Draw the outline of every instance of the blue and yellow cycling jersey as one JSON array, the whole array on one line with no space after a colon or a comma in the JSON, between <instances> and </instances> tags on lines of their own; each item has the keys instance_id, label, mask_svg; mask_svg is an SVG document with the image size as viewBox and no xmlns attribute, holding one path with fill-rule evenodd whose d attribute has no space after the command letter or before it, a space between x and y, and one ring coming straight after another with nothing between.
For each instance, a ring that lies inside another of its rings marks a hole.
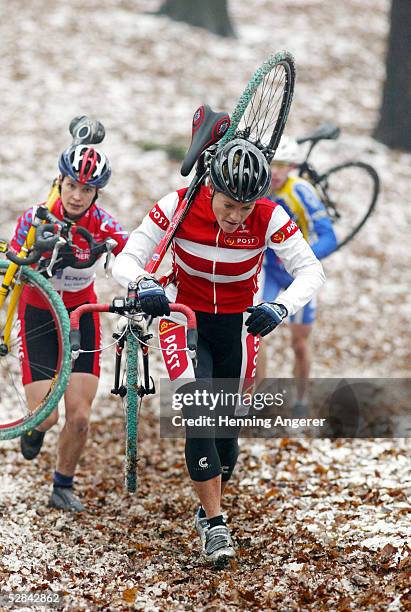
<instances>
[{"instance_id":1,"label":"blue and yellow cycling jersey","mask_svg":"<svg viewBox=\"0 0 411 612\"><path fill-rule=\"evenodd\" d=\"M281 189L272 194L270 199L278 202L298 225L317 258L322 259L334 251L337 245L337 240L329 217L314 187L307 181L301 177L290 175ZM263 293L265 301L275 299L276 295L272 295L275 287L287 288L294 279L286 271L280 259L269 248L266 252L264 263L264 282Z\"/></svg>"}]
</instances>

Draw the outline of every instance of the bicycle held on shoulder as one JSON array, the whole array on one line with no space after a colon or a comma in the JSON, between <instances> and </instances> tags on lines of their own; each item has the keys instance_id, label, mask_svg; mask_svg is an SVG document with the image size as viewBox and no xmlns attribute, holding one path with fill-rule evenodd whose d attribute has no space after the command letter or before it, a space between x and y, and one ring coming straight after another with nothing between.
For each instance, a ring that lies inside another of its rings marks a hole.
<instances>
[{"instance_id":1,"label":"bicycle held on shoulder","mask_svg":"<svg viewBox=\"0 0 411 612\"><path fill-rule=\"evenodd\" d=\"M377 172L371 165L358 161L348 161L332 167L320 174L308 160L314 147L322 140L336 140L340 134L340 129L332 123L326 123L308 135L297 139L298 144L310 143L305 159L299 166L299 175L312 183L317 190L321 199L332 222L338 243L336 250L340 249L353 239L364 225L376 206L380 188L380 182Z\"/></svg>"},{"instance_id":2,"label":"bicycle held on shoulder","mask_svg":"<svg viewBox=\"0 0 411 612\"><path fill-rule=\"evenodd\" d=\"M244 138L252 142L262 150L270 162L273 157L285 126L293 94L295 75L294 61L290 53L284 51L271 56L253 75L238 102L231 118L225 113L214 113L208 105L200 106L194 114L192 126L192 141L181 168L181 174L186 177L196 164L195 175L189 186L185 197L177 209L164 235L146 268L147 273L156 272L180 224L187 213L197 191L208 175L210 163L218 148L233 138ZM115 384L111 392L123 398L126 420L126 450L125 477L126 487L129 492L136 492L137 432L139 410L143 396L156 392L149 371L149 358L147 341L152 337L147 332L146 320L135 301L137 287L131 284L127 298L115 298L111 304L83 306L71 314L71 345L75 356L81 345L78 334L79 316L88 311L110 312L127 316L127 322L119 332L115 334L116 350ZM170 310L182 312L187 317L187 347L179 350L187 350L191 358L195 360L196 340L196 324L194 312L180 304L170 304ZM127 348L124 370L120 370L123 348ZM172 275L160 277L160 281L164 286L171 280Z\"/></svg>"},{"instance_id":3,"label":"bicycle held on shoulder","mask_svg":"<svg viewBox=\"0 0 411 612\"><path fill-rule=\"evenodd\" d=\"M270 163L274 156L286 124L293 96L295 80L295 66L293 56L287 51L281 51L270 56L253 74L238 101L231 116L225 113L214 113L208 105L199 106L193 117L192 130L192 141L181 167L181 174L187 177L196 164L195 174L182 201L177 208L173 218L163 238L154 252L146 270L149 274L156 272L180 224L188 212L192 201L199 188L207 178L211 161L216 152L228 142L236 138L246 139L261 149Z\"/></svg>"},{"instance_id":4,"label":"bicycle held on shoulder","mask_svg":"<svg viewBox=\"0 0 411 612\"><path fill-rule=\"evenodd\" d=\"M21 251L12 262L0 261L0 272L3 276L0 291L0 353L0 368L3 367L3 383L0 393L0 440L17 437L39 424L52 412L63 394L69 379L71 356L68 315L61 299L41 273L32 269L28 264L33 264L32 251L42 252L41 241L57 240L42 246L53 247L51 259L57 260L53 253L62 238L70 245L70 227L65 234L60 222L50 218L50 211L44 213L44 220L36 215ZM215 113L205 104L194 113L192 129L192 141L181 169L182 176L187 176L196 164L195 175L163 238L145 269L153 274L158 268L200 185L207 179L211 159L218 149L234 138L244 138L257 145L271 162L281 138L287 119L292 99L295 79L295 70L293 56L285 50L272 55L254 72L238 102L231 117L225 113ZM18 310L23 287L28 287L39 294L50 316L37 332L39 337L46 333L53 333L56 341L56 366L49 374L50 387L38 405L28 408L19 370L20 356L24 368L25 360L30 359L35 369L35 355L22 355L21 337L26 331L19 328ZM136 363L137 343L145 347L147 334L143 315L127 311L128 303L120 307L113 302L108 311L120 313L121 309L128 317L128 324L117 340L117 354L120 355L125 344L127 348L127 384L118 386L119 377L114 387L120 395L128 390L127 404L133 406L139 397L153 389L148 372L148 358L143 351L143 384L133 371L133 362ZM99 122L91 122L85 117L74 118L70 126L73 142L98 143L104 136L104 129ZM130 450L137 446L137 431L132 425L128 428L133 434L128 443ZM50 208L59 195L55 184L47 202L46 209ZM133 476L129 476L128 487L133 490ZM49 224L48 228L40 230L41 224ZM7 243L3 242L3 253L8 249ZM135 466L134 459L130 459L127 464ZM129 414L137 414L133 407ZM8 258L14 257L8 250ZM17 401L11 399L17 394ZM116 363L116 373L120 366Z\"/></svg>"}]
</instances>

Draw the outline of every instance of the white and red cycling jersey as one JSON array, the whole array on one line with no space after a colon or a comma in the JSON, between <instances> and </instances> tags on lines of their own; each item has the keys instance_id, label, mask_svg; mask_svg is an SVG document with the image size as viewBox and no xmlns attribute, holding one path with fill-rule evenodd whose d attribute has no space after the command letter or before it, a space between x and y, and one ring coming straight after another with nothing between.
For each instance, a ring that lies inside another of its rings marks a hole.
<instances>
[{"instance_id":1,"label":"white and red cycling jersey","mask_svg":"<svg viewBox=\"0 0 411 612\"><path fill-rule=\"evenodd\" d=\"M325 281L321 263L317 259L295 223L280 205L265 198L257 200L255 207L245 221L235 232L227 234L220 228L212 209L211 188L203 185L195 197L187 214L177 231L172 242L173 268L177 293L175 301L184 304L197 311L215 314L240 313L252 305L258 288L257 280L265 250L271 248L283 262L288 272L296 278L277 300L287 308L289 315L296 312L310 300L314 293ZM144 273L144 269L162 238L187 190L183 189L167 195L157 202L137 229L132 232L126 246L116 260L112 274L124 287Z\"/></svg>"},{"instance_id":2,"label":"white and red cycling jersey","mask_svg":"<svg viewBox=\"0 0 411 612\"><path fill-rule=\"evenodd\" d=\"M91 266L84 269L78 269L68 266L57 270L50 279L55 289L59 291L66 307L71 308L89 302L96 303L96 296L94 290L94 283L96 268L98 264L97 261ZM75 224L88 230L97 242L103 242L109 238L114 239L118 244L113 250L114 255L118 255L126 244L128 235L121 225L106 211L94 203ZM18 253L23 245L32 223L34 207L31 207L19 218L12 238L10 242L10 248ZM73 236L73 243L80 248L74 255L79 258L89 258L89 246L84 237L77 233ZM44 307L44 303L39 294L26 286L21 299L39 308ZM64 211L61 200L57 199L51 209L52 214L63 221ZM42 256L46 259L51 255L46 253Z\"/></svg>"}]
</instances>

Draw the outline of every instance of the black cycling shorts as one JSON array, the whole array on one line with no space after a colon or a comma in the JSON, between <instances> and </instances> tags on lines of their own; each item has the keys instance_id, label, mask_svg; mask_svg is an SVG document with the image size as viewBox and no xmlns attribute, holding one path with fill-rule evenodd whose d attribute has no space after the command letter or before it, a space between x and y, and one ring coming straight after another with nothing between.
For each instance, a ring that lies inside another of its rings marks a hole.
<instances>
[{"instance_id":1,"label":"black cycling shorts","mask_svg":"<svg viewBox=\"0 0 411 612\"><path fill-rule=\"evenodd\" d=\"M216 390L216 379L229 379L227 391L235 393L239 390L240 377L244 376L245 366L250 360L251 350L247 347L243 313L227 314L213 314L196 312L199 339L197 356L198 364L195 371L196 383L188 383L187 387L196 387ZM196 437L196 428L186 427L185 453L187 468L193 481L206 481L221 474L223 482L229 480L236 464L239 452L238 439L240 428L236 426L226 428L223 437L211 427L205 436ZM213 414L232 416L236 407L217 406ZM196 407L190 408L184 407L183 412L185 418L196 417L201 411ZM211 414L206 409L204 415ZM254 347L252 353L256 355Z\"/></svg>"},{"instance_id":2,"label":"black cycling shorts","mask_svg":"<svg viewBox=\"0 0 411 612\"><path fill-rule=\"evenodd\" d=\"M20 357L22 368L22 379L23 385L42 380L49 380L53 378L56 372L58 356L58 345L57 332L52 314L47 310L36 307L23 302L19 307L20 333ZM80 319L81 345L82 350L93 351L100 349L101 341L101 334L99 312L85 313ZM94 352L82 353L74 363L73 372L89 373L99 377L100 373L100 362L101 350ZM76 308L72 308L67 310L69 314Z\"/></svg>"}]
</instances>

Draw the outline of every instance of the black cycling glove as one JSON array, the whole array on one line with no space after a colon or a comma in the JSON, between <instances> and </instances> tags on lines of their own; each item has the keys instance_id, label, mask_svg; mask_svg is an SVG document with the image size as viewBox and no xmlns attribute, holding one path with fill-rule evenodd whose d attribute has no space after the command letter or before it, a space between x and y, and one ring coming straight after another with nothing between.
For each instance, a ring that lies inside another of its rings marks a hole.
<instances>
[{"instance_id":1,"label":"black cycling glove","mask_svg":"<svg viewBox=\"0 0 411 612\"><path fill-rule=\"evenodd\" d=\"M169 301L166 296L164 289L157 280L150 278L143 278L138 283L137 297L142 309L145 313L154 317L166 315L170 315Z\"/></svg>"},{"instance_id":2,"label":"black cycling glove","mask_svg":"<svg viewBox=\"0 0 411 612\"><path fill-rule=\"evenodd\" d=\"M259 334L262 337L266 335L276 328L288 314L286 307L281 304L265 302L255 306L247 308L248 312L252 313L245 322L248 332L255 336Z\"/></svg>"}]
</instances>

